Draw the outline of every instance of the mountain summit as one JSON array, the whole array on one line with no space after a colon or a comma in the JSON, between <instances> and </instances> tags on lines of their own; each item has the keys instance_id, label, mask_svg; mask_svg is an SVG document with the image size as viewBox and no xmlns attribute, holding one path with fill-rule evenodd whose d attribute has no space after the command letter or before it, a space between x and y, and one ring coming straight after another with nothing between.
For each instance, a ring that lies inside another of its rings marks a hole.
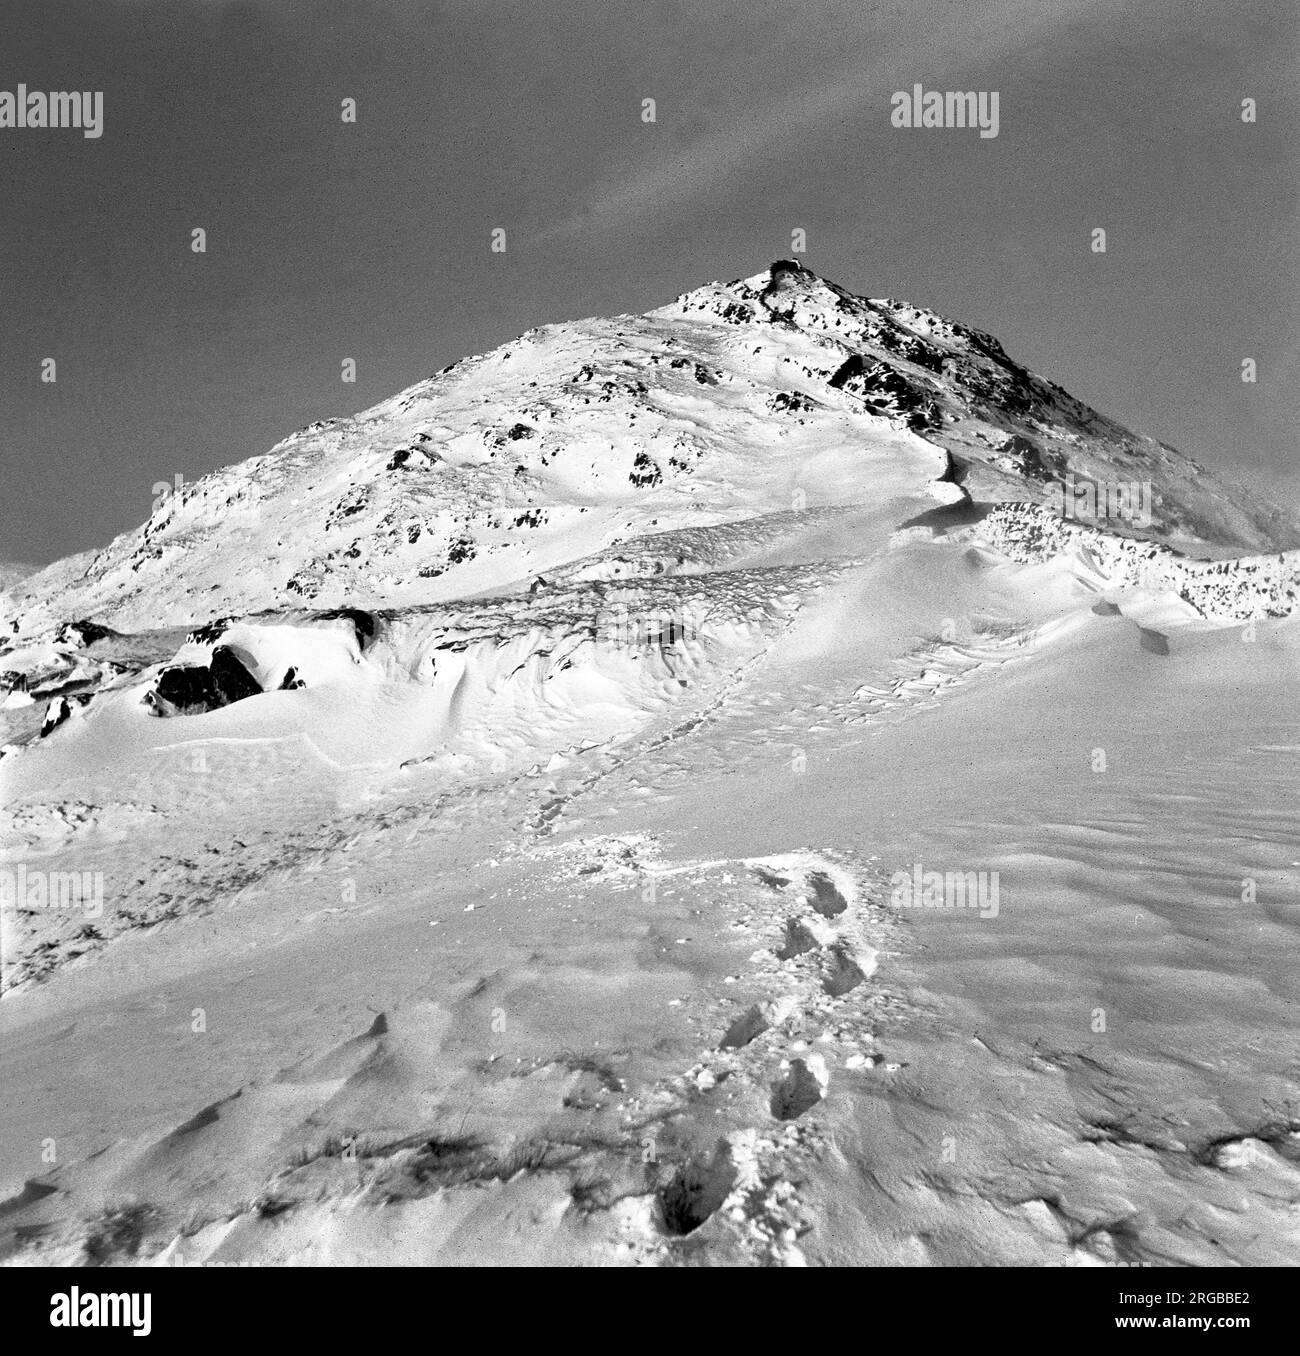
<instances>
[{"instance_id":1,"label":"mountain summit","mask_svg":"<svg viewBox=\"0 0 1300 1356\"><path fill-rule=\"evenodd\" d=\"M645 314L542 326L489 353L464 359L357 416L317 421L262 455L216 472L165 496L147 522L102 550L57 563L0 593L0 623L24 633L83 616L126 628L189 623L276 606L410 606L525 583L565 563L635 537L775 512L937 493L940 499L1047 502L1065 478L1151 485L1153 512L1147 535L1173 546L1261 551L1294 546L1300 536L1281 514L1222 484L1171 448L1119 426L1013 361L993 337L900 301L859 298L792 261L779 261L754 277L697 288ZM1114 521L1111 531L1141 535L1133 525Z\"/></svg>"}]
</instances>

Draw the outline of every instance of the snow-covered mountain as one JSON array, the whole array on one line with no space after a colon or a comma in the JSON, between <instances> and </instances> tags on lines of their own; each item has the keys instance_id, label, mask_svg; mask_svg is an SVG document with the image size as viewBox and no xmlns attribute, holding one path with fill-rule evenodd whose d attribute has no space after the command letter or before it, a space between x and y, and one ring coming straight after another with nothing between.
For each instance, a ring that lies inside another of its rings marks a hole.
<instances>
[{"instance_id":1,"label":"snow-covered mountain","mask_svg":"<svg viewBox=\"0 0 1300 1356\"><path fill-rule=\"evenodd\" d=\"M1291 686L1300 667L1298 531L1283 515L1028 373L990 337L904 303L860 298L784 261L749 279L696 289L645 315L547 326L451 367L353 419L330 419L170 495L138 532L9 584L0 596L1 1078L25 1091L0 1116L0 1244L19 1256L240 1260L943 1261L1275 1260L1294 1246L1300 1091L1287 1016L1296 974ZM973 881L981 907L942 907L952 875ZM1140 512L1079 512L1076 485ZM62 1146L54 1169L29 1152L52 1134ZM938 878L924 908L902 886Z\"/></svg>"},{"instance_id":2,"label":"snow-covered mountain","mask_svg":"<svg viewBox=\"0 0 1300 1356\"><path fill-rule=\"evenodd\" d=\"M131 686L150 665L172 657L191 676L150 708L162 714L224 703L197 674L236 637L227 624L261 618L242 638L235 688L245 694L317 678L317 656L284 636L362 614L386 664L427 681L438 649L486 647L481 664L520 673L519 657L568 651L582 644L572 618L623 653L622 631L694 626L730 596L737 564L762 544L803 535L810 523L852 510L874 515L858 551L869 556L901 529L952 533L969 515L972 535L1021 561L1069 555L1116 581L1149 584L1222 621L1290 615L1298 577L1294 525L1153 439L1133 435L1012 361L993 338L904 303L859 298L784 260L750 279L700 288L649 314L542 327L489 354L464 360L357 417L318 422L268 452L167 494L149 521L99 552L59 562L0 593L0 672L8 675L11 745L75 713L95 692ZM1148 487L1147 513L1066 520L1061 488L1078 483ZM464 599L503 598L481 626ZM1226 562L1197 559L1234 550L1280 552ZM437 683L460 689L444 656Z\"/></svg>"},{"instance_id":3,"label":"snow-covered mountain","mask_svg":"<svg viewBox=\"0 0 1300 1356\"><path fill-rule=\"evenodd\" d=\"M317 422L260 456L182 486L144 524L101 551L60 562L0 596L0 622L23 632L53 622L89 617L124 629L197 623L279 606L407 607L510 586L633 538L809 506L887 500L934 482L960 482L977 501L1044 500L1065 477L1153 485L1153 538L1169 543L1266 552L1300 545L1296 525L1151 438L1134 435L1011 360L994 338L904 303L856 297L787 261L743 281L702 287L648 314L543 326L486 355L468 358L357 416Z\"/></svg>"}]
</instances>

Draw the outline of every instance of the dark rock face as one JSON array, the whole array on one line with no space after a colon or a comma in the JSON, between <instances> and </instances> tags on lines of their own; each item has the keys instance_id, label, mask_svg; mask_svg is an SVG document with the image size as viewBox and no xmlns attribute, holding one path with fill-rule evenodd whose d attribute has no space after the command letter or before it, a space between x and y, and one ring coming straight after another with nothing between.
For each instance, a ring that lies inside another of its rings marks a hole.
<instances>
[{"instance_id":1,"label":"dark rock face","mask_svg":"<svg viewBox=\"0 0 1300 1356\"><path fill-rule=\"evenodd\" d=\"M669 367L676 369L690 369L697 383L703 385L718 385L718 377L702 364L686 357L678 357L670 360Z\"/></svg>"},{"instance_id":2,"label":"dark rock face","mask_svg":"<svg viewBox=\"0 0 1300 1356\"><path fill-rule=\"evenodd\" d=\"M901 358L934 373L939 373L943 370L944 353L934 345L914 336L906 336L892 348Z\"/></svg>"},{"instance_id":3,"label":"dark rock face","mask_svg":"<svg viewBox=\"0 0 1300 1356\"><path fill-rule=\"evenodd\" d=\"M898 369L880 361L869 362L858 355L851 355L829 379L830 386L860 397L871 412L894 417L906 417L908 425L919 431L937 424L941 416L933 399Z\"/></svg>"},{"instance_id":4,"label":"dark rock face","mask_svg":"<svg viewBox=\"0 0 1300 1356\"><path fill-rule=\"evenodd\" d=\"M372 614L359 609L345 607L326 611L316 614L319 620L347 619L353 623L359 647L363 653L376 632L377 626L376 617Z\"/></svg>"},{"instance_id":5,"label":"dark rock face","mask_svg":"<svg viewBox=\"0 0 1300 1356\"><path fill-rule=\"evenodd\" d=\"M720 319L729 324L742 325L751 323L755 317L755 313L752 308L733 301L718 313Z\"/></svg>"},{"instance_id":6,"label":"dark rock face","mask_svg":"<svg viewBox=\"0 0 1300 1356\"><path fill-rule=\"evenodd\" d=\"M796 414L812 410L816 403L806 394L797 392L777 391L767 402L769 410L775 413L787 412Z\"/></svg>"},{"instance_id":7,"label":"dark rock face","mask_svg":"<svg viewBox=\"0 0 1300 1356\"><path fill-rule=\"evenodd\" d=\"M769 311L774 319L790 319L796 292L802 282L815 281L815 277L794 260L777 260L771 266L769 272L769 282L762 290L758 298L760 305ZM792 294L787 298L783 295Z\"/></svg>"},{"instance_id":8,"label":"dark rock face","mask_svg":"<svg viewBox=\"0 0 1300 1356\"><path fill-rule=\"evenodd\" d=\"M213 709L216 705L208 669L196 666L177 666L164 669L157 680L154 688L145 698L160 714L169 715L197 714Z\"/></svg>"},{"instance_id":9,"label":"dark rock face","mask_svg":"<svg viewBox=\"0 0 1300 1356\"><path fill-rule=\"evenodd\" d=\"M62 696L55 698L48 704L38 737L44 738L70 718L73 711L88 704L91 699L91 694L77 694L70 697Z\"/></svg>"},{"instance_id":10,"label":"dark rock face","mask_svg":"<svg viewBox=\"0 0 1300 1356\"><path fill-rule=\"evenodd\" d=\"M284 678L281 683L279 690L293 690L300 689L306 686L304 680L298 676L295 667L290 666L286 672Z\"/></svg>"},{"instance_id":11,"label":"dark rock face","mask_svg":"<svg viewBox=\"0 0 1300 1356\"><path fill-rule=\"evenodd\" d=\"M633 462L633 468L629 475L629 481L636 488L650 487L658 484L662 478L662 473L658 465L642 450L639 450Z\"/></svg>"},{"instance_id":12,"label":"dark rock face","mask_svg":"<svg viewBox=\"0 0 1300 1356\"><path fill-rule=\"evenodd\" d=\"M433 469L441 460L440 455L421 444L428 441L427 435L417 435L417 440L412 446L395 449L386 465L386 471L427 471Z\"/></svg>"},{"instance_id":13,"label":"dark rock face","mask_svg":"<svg viewBox=\"0 0 1300 1356\"><path fill-rule=\"evenodd\" d=\"M43 739L62 723L68 719L71 714L71 706L65 697L59 697L49 703L38 736Z\"/></svg>"},{"instance_id":14,"label":"dark rock face","mask_svg":"<svg viewBox=\"0 0 1300 1356\"><path fill-rule=\"evenodd\" d=\"M849 381L863 377L866 371L867 363L860 354L854 354L847 358L829 379L828 384L833 389L845 389Z\"/></svg>"},{"instance_id":15,"label":"dark rock face","mask_svg":"<svg viewBox=\"0 0 1300 1356\"><path fill-rule=\"evenodd\" d=\"M79 647L89 646L114 634L109 628L87 620L71 620L63 623L58 629L54 638L55 644L70 644Z\"/></svg>"},{"instance_id":16,"label":"dark rock face","mask_svg":"<svg viewBox=\"0 0 1300 1356\"><path fill-rule=\"evenodd\" d=\"M146 701L159 715L168 716L198 714L217 709L261 693L262 689L230 647L219 646L214 649L210 667L181 665L167 668L160 673L153 690L146 695Z\"/></svg>"},{"instance_id":17,"label":"dark rock face","mask_svg":"<svg viewBox=\"0 0 1300 1356\"><path fill-rule=\"evenodd\" d=\"M261 693L261 687L244 666L231 648L227 646L217 646L213 652L209 671L212 687L219 700L218 705L226 705Z\"/></svg>"},{"instance_id":18,"label":"dark rock face","mask_svg":"<svg viewBox=\"0 0 1300 1356\"><path fill-rule=\"evenodd\" d=\"M770 266L768 283L760 296L765 301L771 294L790 289L804 279L814 277L796 261L785 259L776 261Z\"/></svg>"},{"instance_id":19,"label":"dark rock face","mask_svg":"<svg viewBox=\"0 0 1300 1356\"><path fill-rule=\"evenodd\" d=\"M1014 434L999 451L1013 462L1022 475L1036 479L1046 479L1059 474L1065 474L1065 460L1058 455L1050 457L1046 456L1043 449L1031 439L1021 434Z\"/></svg>"},{"instance_id":20,"label":"dark rock face","mask_svg":"<svg viewBox=\"0 0 1300 1356\"><path fill-rule=\"evenodd\" d=\"M233 618L217 618L190 631L187 636L187 642L207 644L218 640L232 622Z\"/></svg>"},{"instance_id":21,"label":"dark rock face","mask_svg":"<svg viewBox=\"0 0 1300 1356\"><path fill-rule=\"evenodd\" d=\"M874 403L892 402L901 406L917 404L919 400L916 390L903 373L881 362L866 364L855 354L831 379L830 386L853 392Z\"/></svg>"}]
</instances>

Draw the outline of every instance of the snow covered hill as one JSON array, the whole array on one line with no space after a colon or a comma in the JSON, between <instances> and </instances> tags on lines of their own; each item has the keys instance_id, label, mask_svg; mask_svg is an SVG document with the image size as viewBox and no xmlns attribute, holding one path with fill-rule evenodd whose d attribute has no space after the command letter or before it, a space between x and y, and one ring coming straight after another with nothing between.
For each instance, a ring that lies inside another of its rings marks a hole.
<instances>
[{"instance_id":1,"label":"snow covered hill","mask_svg":"<svg viewBox=\"0 0 1300 1356\"><path fill-rule=\"evenodd\" d=\"M745 281L702 287L649 314L541 327L486 355L468 358L359 415L316 423L260 456L181 487L139 528L96 553L59 563L0 594L0 626L22 633L83 616L128 630L162 624L187 625L288 604L371 607L424 604L523 584L563 563L636 537L808 506L891 499L936 482L963 481L977 500L1042 499L1067 473L1098 482L1151 482L1155 497L1153 535L1173 546L1185 542L1259 551L1300 546L1296 526L1150 438L1133 435L1012 361L993 338L903 303L856 298L794 264L781 263Z\"/></svg>"},{"instance_id":2,"label":"snow covered hill","mask_svg":"<svg viewBox=\"0 0 1300 1356\"><path fill-rule=\"evenodd\" d=\"M990 337L899 302L860 299L785 261L750 279L699 288L646 315L541 327L348 420L327 420L172 495L137 533L8 584L0 597L0 1078L21 1092L0 1106L0 1250L14 1260L765 1262L1273 1261L1295 1251L1300 1053L1286 1015L1296 996L1295 676L1300 667L1300 533L1280 514L1025 371ZM1147 514L1066 515L1063 486L1142 487ZM994 883L982 909L943 907L951 883ZM934 868L939 896L917 909L897 886Z\"/></svg>"}]
</instances>

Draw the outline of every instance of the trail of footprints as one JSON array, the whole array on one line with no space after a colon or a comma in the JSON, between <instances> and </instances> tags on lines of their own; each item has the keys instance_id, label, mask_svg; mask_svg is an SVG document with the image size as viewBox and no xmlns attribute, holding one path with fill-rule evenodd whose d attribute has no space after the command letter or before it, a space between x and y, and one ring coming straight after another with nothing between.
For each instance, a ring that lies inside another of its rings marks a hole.
<instances>
[{"instance_id":1,"label":"trail of footprints","mask_svg":"<svg viewBox=\"0 0 1300 1356\"><path fill-rule=\"evenodd\" d=\"M552 1087L563 1113L527 1140L496 1143L448 1122L410 1135L332 1134L305 1145L255 1194L188 1230L164 1211L141 1216L141 1235L123 1261L202 1260L229 1239L249 1241L263 1230L279 1230L301 1210L308 1235L311 1213L343 1199L376 1209L407 1204L444 1190L505 1186L522 1174L557 1174L578 1217L603 1219L607 1246L624 1260L673 1265L702 1245L722 1261L801 1266L800 1237L812 1226L795 1185L829 1137L816 1112L837 1079L885 1076L897 1070L879 1051L874 1030L886 995L860 992L875 970L877 951L866 942L893 934L887 913L862 887L858 873L809 852L737 863L661 865L650 841L590 839L542 850L563 871L631 882L664 869L722 901L722 926L756 943L745 974L727 976L747 998L731 1002L721 988L694 1000L687 1016L701 1039L701 1055L687 1070L638 1085L619 1076L619 1061L565 1052L465 1086L472 1097L536 1099L543 1086ZM300 1099L304 1130L329 1123L326 1107L355 1079L365 1079L423 1036L401 1020L394 1028L382 1014L368 1031L281 1074L271 1085L243 1087L143 1151L171 1169L220 1145L228 1119L256 1115L264 1100ZM65 1191L80 1197L73 1175L47 1184L35 1206L42 1219ZM103 1234L103 1220L86 1220L92 1235ZM648 1162L642 1151L649 1139L659 1146ZM83 1245L64 1233L64 1248ZM27 1202L9 1204L24 1217Z\"/></svg>"},{"instance_id":2,"label":"trail of footprints","mask_svg":"<svg viewBox=\"0 0 1300 1356\"><path fill-rule=\"evenodd\" d=\"M887 1075L901 1066L886 1062L876 1043L875 994L866 1002L856 993L876 970L877 951L864 939L867 923L876 937L885 925L886 911L870 903L852 873L818 856L801 853L743 863L758 889L744 891L748 907L730 923L733 929L762 942L751 955L748 979L764 996L746 1004L733 1004L702 1015L700 1026L716 1033L710 1050L670 1085L675 1098L705 1095L730 1084L743 1090L733 1101L742 1105L760 1104L765 1115L757 1122L722 1136L711 1151L683 1163L657 1193L660 1226L668 1233L686 1238L715 1217L714 1240L728 1237L746 1260L801 1266L798 1239L810 1226L791 1178L804 1175L797 1164L817 1154L827 1137L814 1112L830 1093L833 1080L878 1068Z\"/></svg>"}]
</instances>

